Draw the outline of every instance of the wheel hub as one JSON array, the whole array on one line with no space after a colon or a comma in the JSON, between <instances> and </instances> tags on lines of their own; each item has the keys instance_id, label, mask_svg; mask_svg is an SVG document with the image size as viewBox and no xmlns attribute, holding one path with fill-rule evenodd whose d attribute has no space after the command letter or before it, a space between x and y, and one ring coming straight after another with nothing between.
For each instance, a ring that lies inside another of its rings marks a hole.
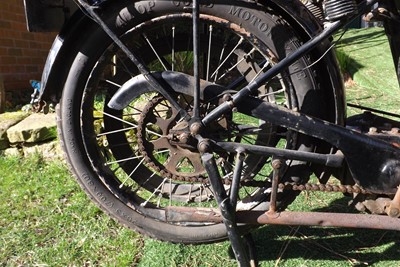
<instances>
[{"instance_id":1,"label":"wheel hub","mask_svg":"<svg viewBox=\"0 0 400 267\"><path fill-rule=\"evenodd\" d=\"M138 147L146 162L151 168L162 176L181 181L196 182L202 182L207 183L206 172L202 164L200 154L197 148L197 141L193 136L201 131L199 123L195 122L191 124L187 121L180 117L178 110L171 105L164 97L155 92L153 88L143 75L138 75L125 83L111 99L108 106L118 110L123 109L127 106L135 99L142 97L144 95L150 95L148 102L143 109L138 124L137 133ZM178 103L190 114L192 109L191 104L191 100L193 92L194 80L192 76L182 73L167 71L151 74L156 78L168 84L174 91L171 95L176 95ZM201 80L200 85L201 89L200 91L202 102L210 104L212 101L214 107L219 104L219 100L224 94L225 88L207 81ZM207 129L207 134L226 132L228 125L229 118L224 117ZM200 108L203 114L210 111L210 106Z\"/></svg>"},{"instance_id":2,"label":"wheel hub","mask_svg":"<svg viewBox=\"0 0 400 267\"><path fill-rule=\"evenodd\" d=\"M196 148L197 141L188 133L188 123L184 121L179 122L179 115L177 110L168 104L165 98L159 95L155 95L148 103L143 110L138 123L137 133L137 137L139 149L145 160L154 170L167 177L182 181L188 181L192 182L204 179L206 173L201 161L200 155Z\"/></svg>"}]
</instances>

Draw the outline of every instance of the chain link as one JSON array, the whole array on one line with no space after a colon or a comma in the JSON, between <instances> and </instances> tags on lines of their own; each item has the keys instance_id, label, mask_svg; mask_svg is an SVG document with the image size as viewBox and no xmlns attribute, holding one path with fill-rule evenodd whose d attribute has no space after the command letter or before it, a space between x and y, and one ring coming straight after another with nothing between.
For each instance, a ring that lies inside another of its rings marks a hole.
<instances>
[{"instance_id":1,"label":"chain link","mask_svg":"<svg viewBox=\"0 0 400 267\"><path fill-rule=\"evenodd\" d=\"M364 194L368 193L366 190L361 187L357 185L343 185L321 184L312 184L308 183L304 184L284 183L283 185L282 183L278 185L278 189L284 190L305 191L314 191L331 192L352 193L359 193Z\"/></svg>"}]
</instances>

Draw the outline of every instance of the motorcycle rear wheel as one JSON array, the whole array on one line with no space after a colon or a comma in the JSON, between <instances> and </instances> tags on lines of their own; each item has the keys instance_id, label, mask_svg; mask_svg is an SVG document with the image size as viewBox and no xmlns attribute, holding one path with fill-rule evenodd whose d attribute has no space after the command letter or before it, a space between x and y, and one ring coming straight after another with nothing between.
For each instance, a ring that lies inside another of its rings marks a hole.
<instances>
[{"instance_id":1,"label":"motorcycle rear wheel","mask_svg":"<svg viewBox=\"0 0 400 267\"><path fill-rule=\"evenodd\" d=\"M81 186L92 200L105 212L129 228L156 239L173 242L198 244L216 242L227 238L223 223L203 222L170 222L166 220L165 211L168 206L216 207L204 172L197 162L198 154L193 147L183 147L165 138L177 127L179 120L174 109L166 99L155 93L144 93L122 111L112 110L106 105L123 83L140 74L137 69L101 29L94 27L93 31L85 33L86 42L81 48L72 65L66 82L58 110L59 136L69 165ZM201 6L201 78L226 86L233 93L296 49L301 43L301 37L292 26L274 11L257 5L232 1L228 4L217 1L211 5ZM109 26L120 35L122 41L139 56L151 71L175 71L192 75L191 15L183 2L163 1L141 1L116 7L102 15ZM324 103L331 101L318 86L318 71L307 67L311 62L309 57L299 60L286 71L273 79L260 89L258 97L325 119L333 116ZM232 114L225 117L210 130L210 138L282 147L307 151L315 150L315 145L311 139L252 118ZM265 188L243 188L238 207L253 209L268 203L264 195ZM246 160L246 175L252 179L260 179L267 184L268 171L263 168L271 159L249 156ZM303 181L308 178L309 171L307 162L289 162L287 166L286 180ZM229 190L229 173L234 163L233 154L219 155L221 173L226 174L228 182L225 189ZM176 100L190 113L191 109L190 94L176 94ZM297 196L294 192L280 195L279 209L283 209ZM201 103L203 115L208 112L219 103L210 101Z\"/></svg>"}]
</instances>

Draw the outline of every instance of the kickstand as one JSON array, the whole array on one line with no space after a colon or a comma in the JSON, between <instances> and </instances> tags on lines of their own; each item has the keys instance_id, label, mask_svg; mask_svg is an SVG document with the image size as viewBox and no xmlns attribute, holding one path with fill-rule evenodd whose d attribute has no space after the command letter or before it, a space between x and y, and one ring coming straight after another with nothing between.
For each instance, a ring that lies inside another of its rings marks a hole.
<instances>
[{"instance_id":1,"label":"kickstand","mask_svg":"<svg viewBox=\"0 0 400 267\"><path fill-rule=\"evenodd\" d=\"M251 233L249 233L243 236L243 237L248 254L249 258L250 265L251 267L255 267L258 266L258 262L257 255L256 247Z\"/></svg>"},{"instance_id":2,"label":"kickstand","mask_svg":"<svg viewBox=\"0 0 400 267\"><path fill-rule=\"evenodd\" d=\"M240 176L242 171L244 157L243 153L238 151L235 169L233 176L233 180L230 191L230 197L228 197L219 174L215 159L211 153L204 153L202 156L203 163L209 176L209 180L213 190L217 202L220 209L223 220L227 230L228 237L231 243L231 247L235 255L237 261L240 267L251 267L256 266L257 259L250 260L249 254L253 259L255 255L254 243L251 234L246 234L243 240L236 224L236 203L240 180Z\"/></svg>"}]
</instances>

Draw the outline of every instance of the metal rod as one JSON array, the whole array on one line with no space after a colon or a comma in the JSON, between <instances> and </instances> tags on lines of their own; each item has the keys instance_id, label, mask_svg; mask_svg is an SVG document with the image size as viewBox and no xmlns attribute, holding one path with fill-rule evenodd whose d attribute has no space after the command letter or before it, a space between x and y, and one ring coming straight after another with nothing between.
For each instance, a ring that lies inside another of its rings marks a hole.
<instances>
[{"instance_id":1,"label":"metal rod","mask_svg":"<svg viewBox=\"0 0 400 267\"><path fill-rule=\"evenodd\" d=\"M173 206L169 206L165 208L165 217L166 221L171 223L186 222L196 222L217 223L222 223L223 219L220 210L215 208L191 207Z\"/></svg>"},{"instance_id":2,"label":"metal rod","mask_svg":"<svg viewBox=\"0 0 400 267\"><path fill-rule=\"evenodd\" d=\"M194 99L193 116L195 120L199 120L200 118L200 84L199 61L199 0L193 0L193 8L192 12L193 20L193 52L194 56L193 61L193 67L195 83L194 92Z\"/></svg>"},{"instance_id":3,"label":"metal rod","mask_svg":"<svg viewBox=\"0 0 400 267\"><path fill-rule=\"evenodd\" d=\"M377 113L394 117L399 118L400 118L400 115L393 113L380 110L368 107L363 106L350 103L347 103L347 106L350 107L351 107L364 110L373 112Z\"/></svg>"},{"instance_id":4,"label":"metal rod","mask_svg":"<svg viewBox=\"0 0 400 267\"><path fill-rule=\"evenodd\" d=\"M276 212L277 203L276 205L278 187L279 179L279 175L281 164L281 160L279 159L274 159L272 162L273 173L272 186L271 185L272 190L270 196L270 207L268 212Z\"/></svg>"},{"instance_id":5,"label":"metal rod","mask_svg":"<svg viewBox=\"0 0 400 267\"><path fill-rule=\"evenodd\" d=\"M278 213L267 213L260 211L245 211L241 212L237 212L237 223L256 224L265 224L288 225L318 226L325 227L336 227L359 228L400 231L400 219L382 215L360 214L335 213L313 212L292 212L286 211Z\"/></svg>"},{"instance_id":6,"label":"metal rod","mask_svg":"<svg viewBox=\"0 0 400 267\"><path fill-rule=\"evenodd\" d=\"M309 152L292 150L282 149L272 147L268 147L255 145L244 144L231 142L216 142L215 145L225 151L234 152L238 149L243 149L245 153L254 154L265 155L270 156L270 155L282 158L289 159L297 160L308 161L315 163L323 164L330 167L341 167L344 159L343 155L337 154L321 154Z\"/></svg>"},{"instance_id":7,"label":"metal rod","mask_svg":"<svg viewBox=\"0 0 400 267\"><path fill-rule=\"evenodd\" d=\"M328 38L340 28L344 25L344 21L336 21L323 30L322 32L311 39L291 54L279 62L266 72L258 77L254 81L250 83L233 96L232 100L225 102L209 113L202 121L203 124L206 125L215 120L223 114L229 111L233 107L237 104L241 102L245 97L253 93L262 85L270 79L283 71L296 61L302 57L313 49L317 46L324 40Z\"/></svg>"},{"instance_id":8,"label":"metal rod","mask_svg":"<svg viewBox=\"0 0 400 267\"><path fill-rule=\"evenodd\" d=\"M230 189L230 198L231 204L234 210L236 210L236 205L238 197L238 193L240 182L243 166L244 159L245 157L242 150L238 150L237 152L235 168L234 170L232 183Z\"/></svg>"}]
</instances>

